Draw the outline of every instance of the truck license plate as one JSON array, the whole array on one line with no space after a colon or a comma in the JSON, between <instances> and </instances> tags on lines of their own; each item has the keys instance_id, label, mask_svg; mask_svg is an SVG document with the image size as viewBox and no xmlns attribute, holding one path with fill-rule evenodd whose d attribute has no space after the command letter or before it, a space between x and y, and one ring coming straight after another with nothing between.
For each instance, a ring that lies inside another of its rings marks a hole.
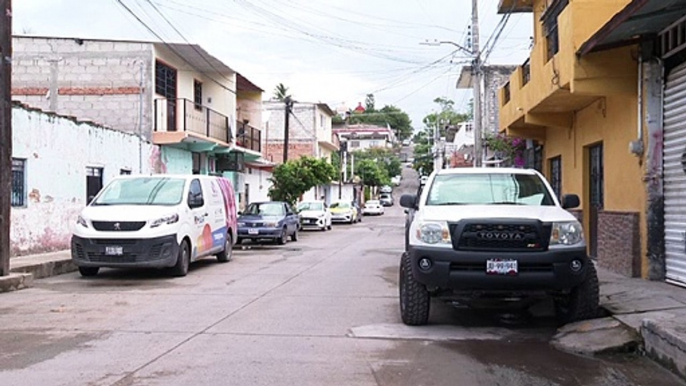
<instances>
[{"instance_id":1,"label":"truck license plate","mask_svg":"<svg viewBox=\"0 0 686 386\"><path fill-rule=\"evenodd\" d=\"M256 235L259 234L259 229L250 229L249 228L248 233L252 235Z\"/></svg>"},{"instance_id":2,"label":"truck license plate","mask_svg":"<svg viewBox=\"0 0 686 386\"><path fill-rule=\"evenodd\" d=\"M518 264L517 260L495 260L487 260L487 265L486 270L487 274L498 275L517 275L518 271Z\"/></svg>"},{"instance_id":3,"label":"truck license plate","mask_svg":"<svg viewBox=\"0 0 686 386\"><path fill-rule=\"evenodd\" d=\"M107 246L105 250L105 254L107 255L114 256L118 256L123 255L123 247L119 246Z\"/></svg>"}]
</instances>

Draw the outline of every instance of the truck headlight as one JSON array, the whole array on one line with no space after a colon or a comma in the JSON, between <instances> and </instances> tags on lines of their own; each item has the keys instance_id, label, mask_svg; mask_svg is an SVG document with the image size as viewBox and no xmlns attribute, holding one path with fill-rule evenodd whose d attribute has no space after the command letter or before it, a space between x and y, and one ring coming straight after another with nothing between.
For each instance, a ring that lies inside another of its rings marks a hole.
<instances>
[{"instance_id":1,"label":"truck headlight","mask_svg":"<svg viewBox=\"0 0 686 386\"><path fill-rule=\"evenodd\" d=\"M416 233L417 239L427 244L451 244L451 239L450 232L446 222L428 222L424 223L420 223L417 228Z\"/></svg>"},{"instance_id":2,"label":"truck headlight","mask_svg":"<svg viewBox=\"0 0 686 386\"><path fill-rule=\"evenodd\" d=\"M571 222L561 222L553 223L550 241L550 246L559 245L574 245L584 242L583 230L581 224L576 221Z\"/></svg>"},{"instance_id":3,"label":"truck headlight","mask_svg":"<svg viewBox=\"0 0 686 386\"><path fill-rule=\"evenodd\" d=\"M86 228L90 227L89 226L88 223L83 217L79 215L77 219L77 224L78 224Z\"/></svg>"},{"instance_id":4,"label":"truck headlight","mask_svg":"<svg viewBox=\"0 0 686 386\"><path fill-rule=\"evenodd\" d=\"M179 218L178 214L174 214L172 215L160 218L156 220L152 221L150 226L151 228L155 228L160 226L164 224L172 224L178 222Z\"/></svg>"}]
</instances>

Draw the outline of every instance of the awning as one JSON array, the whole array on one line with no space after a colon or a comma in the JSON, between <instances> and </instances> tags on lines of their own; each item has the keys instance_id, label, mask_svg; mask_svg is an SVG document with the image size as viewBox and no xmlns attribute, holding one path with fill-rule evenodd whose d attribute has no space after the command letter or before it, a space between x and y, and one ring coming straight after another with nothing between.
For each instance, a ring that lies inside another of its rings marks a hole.
<instances>
[{"instance_id":1,"label":"awning","mask_svg":"<svg viewBox=\"0 0 686 386\"><path fill-rule=\"evenodd\" d=\"M634 0L618 13L604 26L582 45L577 54L582 56L592 52L605 50L638 43L643 40L652 39L660 32L686 15L686 0Z\"/></svg>"}]
</instances>

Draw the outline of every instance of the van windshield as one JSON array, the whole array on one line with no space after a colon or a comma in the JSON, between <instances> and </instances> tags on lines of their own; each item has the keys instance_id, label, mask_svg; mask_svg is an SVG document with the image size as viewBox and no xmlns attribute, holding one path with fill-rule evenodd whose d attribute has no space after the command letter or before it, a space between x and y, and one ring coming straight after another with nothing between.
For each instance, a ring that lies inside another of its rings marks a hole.
<instances>
[{"instance_id":1,"label":"van windshield","mask_svg":"<svg viewBox=\"0 0 686 386\"><path fill-rule=\"evenodd\" d=\"M179 205L182 201L185 182L185 179L162 177L148 177L144 178L122 179L112 181L98 197L92 205L96 206L105 205L160 205L164 206Z\"/></svg>"},{"instance_id":2,"label":"van windshield","mask_svg":"<svg viewBox=\"0 0 686 386\"><path fill-rule=\"evenodd\" d=\"M451 174L437 175L434 179L426 201L426 205L515 205L548 206L556 205L544 183L538 176L527 174L485 173L483 174Z\"/></svg>"}]
</instances>

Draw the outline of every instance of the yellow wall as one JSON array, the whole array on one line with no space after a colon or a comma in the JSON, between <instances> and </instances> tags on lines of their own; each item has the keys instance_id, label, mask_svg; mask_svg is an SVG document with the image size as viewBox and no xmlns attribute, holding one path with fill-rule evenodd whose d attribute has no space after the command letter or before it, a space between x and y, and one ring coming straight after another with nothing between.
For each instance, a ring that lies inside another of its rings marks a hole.
<instances>
[{"instance_id":1,"label":"yellow wall","mask_svg":"<svg viewBox=\"0 0 686 386\"><path fill-rule=\"evenodd\" d=\"M554 93L561 89L590 95L598 88L582 86L598 86L588 80L603 79L608 76L626 77L625 68L612 66L615 72L601 70L606 62L611 61L617 62L616 57L594 54L579 61L576 55L582 44L603 27L611 18L628 4L631 0L605 0L601 2L594 0L570 0L569 4L562 12L558 18L559 51L552 59L548 60L547 53L547 45L541 20L546 8L546 0L535 0L534 5L534 45L530 54L531 81L523 86L521 68L514 72L510 78L511 100L505 105L500 92L500 128L503 130L524 118L525 114L537 107ZM578 80L587 81L576 90L574 82Z\"/></svg>"},{"instance_id":2,"label":"yellow wall","mask_svg":"<svg viewBox=\"0 0 686 386\"><path fill-rule=\"evenodd\" d=\"M640 224L642 267L647 267L646 223L645 212L646 192L642 180L644 169L640 159L629 152L629 143L637 139L637 95L632 96L614 96L602 99L575 114L573 125L569 129L547 128L544 149L546 161L546 176L550 178L549 160L557 156L561 156L562 166L562 194L577 194L581 197L587 239L589 226L588 221L589 215L586 209L589 204L589 174L588 147L601 142L603 146L604 176L604 211L634 212L639 214Z\"/></svg>"}]
</instances>

